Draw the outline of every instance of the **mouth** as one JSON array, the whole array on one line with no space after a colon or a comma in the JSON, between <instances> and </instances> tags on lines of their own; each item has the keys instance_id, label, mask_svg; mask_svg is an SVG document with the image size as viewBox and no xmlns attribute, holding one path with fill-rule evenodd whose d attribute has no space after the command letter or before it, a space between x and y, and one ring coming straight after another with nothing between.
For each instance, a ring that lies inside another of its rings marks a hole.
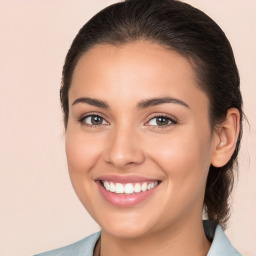
<instances>
[{"instance_id":1,"label":"mouth","mask_svg":"<svg viewBox=\"0 0 256 256\"><path fill-rule=\"evenodd\" d=\"M135 176L115 176L110 175L108 176L101 177L95 180L98 187L100 193L105 200L109 203L115 206L122 207L130 207L135 205L145 200L153 195L157 191L159 186L162 182L160 180L156 180Z\"/></svg>"},{"instance_id":2,"label":"mouth","mask_svg":"<svg viewBox=\"0 0 256 256\"><path fill-rule=\"evenodd\" d=\"M100 180L100 184L108 191L118 194L131 194L144 192L148 190L150 190L157 186L160 182L156 180L156 181L145 182L127 183L117 183L113 181L108 181Z\"/></svg>"}]
</instances>

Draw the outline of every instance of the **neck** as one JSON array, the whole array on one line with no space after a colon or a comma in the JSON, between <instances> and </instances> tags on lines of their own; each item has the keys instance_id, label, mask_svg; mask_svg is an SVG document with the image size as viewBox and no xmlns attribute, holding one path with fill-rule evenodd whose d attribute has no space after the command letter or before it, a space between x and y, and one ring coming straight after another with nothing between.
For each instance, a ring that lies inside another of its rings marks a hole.
<instances>
[{"instance_id":1,"label":"neck","mask_svg":"<svg viewBox=\"0 0 256 256\"><path fill-rule=\"evenodd\" d=\"M166 229L146 236L133 238L122 238L116 237L102 230L101 235L101 239L100 243L101 247L101 251L100 256L139 256L143 255L152 256L159 255L163 256L176 255L183 256L187 255L194 256L206 256L210 247L210 243L206 238L203 226L202 220L191 223L186 223L182 225L182 226L176 223L175 226L170 227L166 227Z\"/></svg>"}]
</instances>

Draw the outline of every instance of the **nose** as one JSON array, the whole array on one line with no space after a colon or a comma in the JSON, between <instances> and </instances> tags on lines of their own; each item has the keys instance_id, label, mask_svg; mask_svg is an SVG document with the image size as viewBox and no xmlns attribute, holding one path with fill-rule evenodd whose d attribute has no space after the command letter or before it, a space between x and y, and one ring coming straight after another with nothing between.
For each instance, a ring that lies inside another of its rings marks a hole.
<instances>
[{"instance_id":1,"label":"nose","mask_svg":"<svg viewBox=\"0 0 256 256\"><path fill-rule=\"evenodd\" d=\"M140 142L139 135L135 130L128 127L122 127L118 128L109 135L108 142L108 146L105 151L104 156L105 162L112 165L119 170L124 170L130 168L131 166L135 166L140 164L144 162L145 157L144 156L142 144Z\"/></svg>"}]
</instances>

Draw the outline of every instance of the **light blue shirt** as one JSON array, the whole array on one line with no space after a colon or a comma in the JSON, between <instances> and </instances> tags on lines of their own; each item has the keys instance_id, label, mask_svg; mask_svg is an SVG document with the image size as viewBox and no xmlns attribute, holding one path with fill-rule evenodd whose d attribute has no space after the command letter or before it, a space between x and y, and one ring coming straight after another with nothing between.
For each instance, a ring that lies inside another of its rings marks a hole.
<instances>
[{"instance_id":1,"label":"light blue shirt","mask_svg":"<svg viewBox=\"0 0 256 256\"><path fill-rule=\"evenodd\" d=\"M205 232L207 236L212 242L210 249L207 256L242 256L232 245L227 237L224 232L221 226L217 224L217 228L208 221L204 221L204 226ZM97 232L77 242L67 246L47 252L40 254L34 256L93 256L94 246L95 248L96 243L100 236L100 232Z\"/></svg>"}]
</instances>

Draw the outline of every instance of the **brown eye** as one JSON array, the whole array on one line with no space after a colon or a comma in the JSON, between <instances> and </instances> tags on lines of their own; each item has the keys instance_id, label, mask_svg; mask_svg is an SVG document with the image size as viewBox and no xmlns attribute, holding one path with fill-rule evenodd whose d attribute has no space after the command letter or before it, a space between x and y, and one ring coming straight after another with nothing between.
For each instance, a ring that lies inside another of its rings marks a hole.
<instances>
[{"instance_id":1,"label":"brown eye","mask_svg":"<svg viewBox=\"0 0 256 256\"><path fill-rule=\"evenodd\" d=\"M177 122L177 121L167 116L157 116L152 118L151 118L148 124L152 126L156 126L159 127L164 126L168 126L172 124L176 124Z\"/></svg>"},{"instance_id":2,"label":"brown eye","mask_svg":"<svg viewBox=\"0 0 256 256\"><path fill-rule=\"evenodd\" d=\"M167 118L163 117L157 117L156 122L158 125L166 125L170 122L169 121Z\"/></svg>"},{"instance_id":3,"label":"brown eye","mask_svg":"<svg viewBox=\"0 0 256 256\"><path fill-rule=\"evenodd\" d=\"M103 124L107 124L107 123L104 119L104 118L98 115L89 115L84 117L79 121L82 123L86 125L92 126L92 125L94 126L98 126Z\"/></svg>"},{"instance_id":4,"label":"brown eye","mask_svg":"<svg viewBox=\"0 0 256 256\"><path fill-rule=\"evenodd\" d=\"M102 124L103 120L103 118L98 116L92 116L91 119L91 121L93 125L97 125Z\"/></svg>"}]
</instances>

